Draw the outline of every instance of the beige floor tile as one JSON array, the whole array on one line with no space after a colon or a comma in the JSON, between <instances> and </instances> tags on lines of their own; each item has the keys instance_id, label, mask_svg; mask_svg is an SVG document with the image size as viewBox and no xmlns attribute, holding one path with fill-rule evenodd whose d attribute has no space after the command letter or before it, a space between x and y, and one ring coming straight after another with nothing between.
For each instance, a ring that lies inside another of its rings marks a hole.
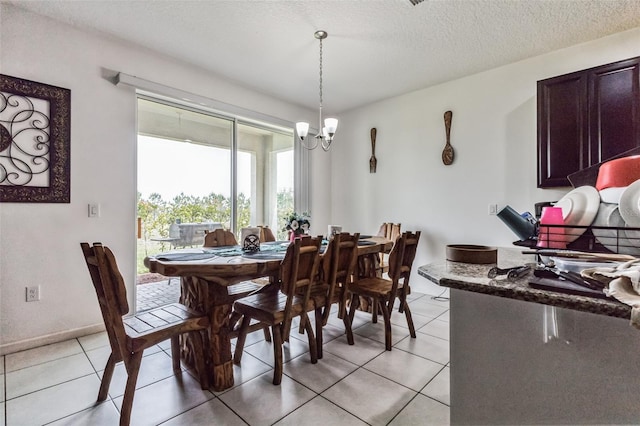
<instances>
[{"instance_id":1,"label":"beige floor tile","mask_svg":"<svg viewBox=\"0 0 640 426\"><path fill-rule=\"evenodd\" d=\"M78 338L79 342L85 351L89 351L98 348L102 346L109 346L109 342L108 337L106 332L101 332L89 335Z\"/></svg>"},{"instance_id":2,"label":"beige floor tile","mask_svg":"<svg viewBox=\"0 0 640 426\"><path fill-rule=\"evenodd\" d=\"M83 353L82 348L77 340L73 339L57 343L43 346L7 355L6 356L6 371L10 372L44 363L76 354Z\"/></svg>"},{"instance_id":3,"label":"beige floor tile","mask_svg":"<svg viewBox=\"0 0 640 426\"><path fill-rule=\"evenodd\" d=\"M396 308L391 316L391 322L392 324L408 328L406 317L404 313L399 313ZM423 316L412 312L412 320L414 324L414 327L416 330L422 327L434 318ZM379 317L379 322L383 322L382 317Z\"/></svg>"},{"instance_id":4,"label":"beige floor tile","mask_svg":"<svg viewBox=\"0 0 640 426\"><path fill-rule=\"evenodd\" d=\"M88 426L86 425L98 426L117 425L119 422L120 414L118 410L110 399L107 400L83 411L61 419L49 424L49 426Z\"/></svg>"},{"instance_id":5,"label":"beige floor tile","mask_svg":"<svg viewBox=\"0 0 640 426\"><path fill-rule=\"evenodd\" d=\"M171 357L162 351L143 357L136 385L136 390L155 382L165 379L174 375ZM125 368L124 363L118 363L114 371L109 390L109 394L111 398L115 398L123 396L126 383L128 377ZM101 379L104 370L99 373Z\"/></svg>"},{"instance_id":6,"label":"beige floor tile","mask_svg":"<svg viewBox=\"0 0 640 426\"><path fill-rule=\"evenodd\" d=\"M417 329L417 332L427 334L433 336L438 337L445 340L449 340L449 323L445 321L438 319L434 319L421 328Z\"/></svg>"},{"instance_id":7,"label":"beige floor tile","mask_svg":"<svg viewBox=\"0 0 640 426\"><path fill-rule=\"evenodd\" d=\"M360 367L386 350L384 344L371 339L366 338L354 333L354 345L348 345L346 336L341 337L325 344L324 345L324 353L328 352L357 365Z\"/></svg>"},{"instance_id":8,"label":"beige floor tile","mask_svg":"<svg viewBox=\"0 0 640 426\"><path fill-rule=\"evenodd\" d=\"M332 354L329 352L325 352L323 358L319 360L317 364L311 364L308 357L299 357L284 365L284 374L285 374L309 388L318 393L322 392L357 369L358 366Z\"/></svg>"},{"instance_id":9,"label":"beige floor tile","mask_svg":"<svg viewBox=\"0 0 640 426\"><path fill-rule=\"evenodd\" d=\"M447 311L441 315L436 318L439 320L440 320L444 321L448 323L450 322L450 311Z\"/></svg>"},{"instance_id":10,"label":"beige floor tile","mask_svg":"<svg viewBox=\"0 0 640 426\"><path fill-rule=\"evenodd\" d=\"M385 342L385 328L384 321L381 317L379 323L370 323L361 327L354 331L355 334L372 339L384 344ZM391 330L392 346L406 337L410 336L409 329L407 328L405 323L403 326L391 324Z\"/></svg>"},{"instance_id":11,"label":"beige floor tile","mask_svg":"<svg viewBox=\"0 0 640 426\"><path fill-rule=\"evenodd\" d=\"M5 356L3 355L1 356L0 357L0 374L4 374L5 370Z\"/></svg>"},{"instance_id":12,"label":"beige floor tile","mask_svg":"<svg viewBox=\"0 0 640 426\"><path fill-rule=\"evenodd\" d=\"M372 318L371 313L360 311L355 311L354 318L352 323L352 327L354 330L366 324L370 323ZM333 314L328 318L328 323L335 327L340 328L344 328L343 320L337 317L337 315Z\"/></svg>"},{"instance_id":13,"label":"beige floor tile","mask_svg":"<svg viewBox=\"0 0 640 426\"><path fill-rule=\"evenodd\" d=\"M0 422L0 424L5 424L5 402L0 402L0 419L2 419Z\"/></svg>"},{"instance_id":14,"label":"beige floor tile","mask_svg":"<svg viewBox=\"0 0 640 426\"><path fill-rule=\"evenodd\" d=\"M449 407L432 400L420 394L418 394L389 424L389 426L421 425L428 426L445 426L450 424L450 411Z\"/></svg>"},{"instance_id":15,"label":"beige floor tile","mask_svg":"<svg viewBox=\"0 0 640 426\"><path fill-rule=\"evenodd\" d=\"M244 351L273 367L274 363L273 346L272 342L267 342L263 340L248 347L245 347ZM309 350L308 343L294 338L290 338L289 342L285 342L283 346L283 362L285 363L299 356L304 356L309 357Z\"/></svg>"},{"instance_id":16,"label":"beige floor tile","mask_svg":"<svg viewBox=\"0 0 640 426\"><path fill-rule=\"evenodd\" d=\"M33 366L6 373L6 398L10 399L52 386L88 375L96 375L86 356L82 353L51 361Z\"/></svg>"},{"instance_id":17,"label":"beige floor tile","mask_svg":"<svg viewBox=\"0 0 640 426\"><path fill-rule=\"evenodd\" d=\"M95 404L100 384L96 374L87 376L44 389L7 401L5 406L7 425L42 425L65 417L91 407Z\"/></svg>"},{"instance_id":18,"label":"beige floor tile","mask_svg":"<svg viewBox=\"0 0 640 426\"><path fill-rule=\"evenodd\" d=\"M434 377L432 381L427 384L421 391L421 393L439 401L447 405L450 405L450 367L445 367Z\"/></svg>"},{"instance_id":19,"label":"beige floor tile","mask_svg":"<svg viewBox=\"0 0 640 426\"><path fill-rule=\"evenodd\" d=\"M402 385L410 388L416 391L420 391L444 367L440 364L395 348L393 351L386 351L362 367Z\"/></svg>"},{"instance_id":20,"label":"beige floor tile","mask_svg":"<svg viewBox=\"0 0 640 426\"><path fill-rule=\"evenodd\" d=\"M359 369L321 394L325 398L334 403L339 405L352 414L372 425L385 425L418 393L364 369Z\"/></svg>"},{"instance_id":21,"label":"beige floor tile","mask_svg":"<svg viewBox=\"0 0 640 426\"><path fill-rule=\"evenodd\" d=\"M0 374L0 402L6 401L5 400L5 385L4 374Z\"/></svg>"},{"instance_id":22,"label":"beige floor tile","mask_svg":"<svg viewBox=\"0 0 640 426\"><path fill-rule=\"evenodd\" d=\"M247 424L231 410L223 404L220 400L216 398L208 401L188 411L173 418L162 424L162 426L207 426L214 425L237 426L244 426Z\"/></svg>"},{"instance_id":23,"label":"beige floor tile","mask_svg":"<svg viewBox=\"0 0 640 426\"><path fill-rule=\"evenodd\" d=\"M111 353L111 346L103 346L87 351L86 352L88 358L93 367L96 371L100 371L105 369L107 361Z\"/></svg>"},{"instance_id":24,"label":"beige floor tile","mask_svg":"<svg viewBox=\"0 0 640 426\"><path fill-rule=\"evenodd\" d=\"M132 411L131 424L136 426L157 425L189 410L215 397L211 392L201 389L199 383L191 376L185 372L176 376L173 376L137 390L136 391ZM122 402L122 396L113 400L120 410Z\"/></svg>"},{"instance_id":25,"label":"beige floor tile","mask_svg":"<svg viewBox=\"0 0 640 426\"><path fill-rule=\"evenodd\" d=\"M275 426L296 426L300 425L311 426L325 426L329 425L352 426L364 426L367 424L319 395L275 424Z\"/></svg>"},{"instance_id":26,"label":"beige floor tile","mask_svg":"<svg viewBox=\"0 0 640 426\"><path fill-rule=\"evenodd\" d=\"M270 371L219 396L221 400L235 412L242 417L245 422L252 426L259 426L270 425L293 411L314 397L315 393L283 374L282 383L276 386L272 382L273 376Z\"/></svg>"},{"instance_id":27,"label":"beige floor tile","mask_svg":"<svg viewBox=\"0 0 640 426\"><path fill-rule=\"evenodd\" d=\"M273 371L273 367L250 354L244 353L240 365L233 364L234 374L234 386L237 386L255 378L269 371Z\"/></svg>"},{"instance_id":28,"label":"beige floor tile","mask_svg":"<svg viewBox=\"0 0 640 426\"><path fill-rule=\"evenodd\" d=\"M450 356L449 347L449 341L421 333L416 339L406 338L397 343L394 347L434 361L443 365L448 364Z\"/></svg>"},{"instance_id":29,"label":"beige floor tile","mask_svg":"<svg viewBox=\"0 0 640 426\"><path fill-rule=\"evenodd\" d=\"M421 298L414 301L410 302L410 307L412 314L415 314L431 318L435 318L439 316L448 311L449 307L437 304L431 303L425 298Z\"/></svg>"}]
</instances>

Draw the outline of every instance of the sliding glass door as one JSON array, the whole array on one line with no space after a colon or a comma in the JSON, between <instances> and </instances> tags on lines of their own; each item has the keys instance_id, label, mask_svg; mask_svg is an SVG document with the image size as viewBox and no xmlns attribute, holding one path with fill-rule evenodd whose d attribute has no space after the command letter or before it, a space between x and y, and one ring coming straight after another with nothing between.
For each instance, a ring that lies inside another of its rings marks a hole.
<instances>
[{"instance_id":1,"label":"sliding glass door","mask_svg":"<svg viewBox=\"0 0 640 426\"><path fill-rule=\"evenodd\" d=\"M140 261L146 256L169 249L202 245L205 231L219 227L229 229L238 235L241 227L263 225L271 227L276 235L284 239L282 217L294 210L294 141L292 129L284 129L264 123L251 122L140 96L138 100L138 273L143 274L146 270Z\"/></svg>"}]
</instances>

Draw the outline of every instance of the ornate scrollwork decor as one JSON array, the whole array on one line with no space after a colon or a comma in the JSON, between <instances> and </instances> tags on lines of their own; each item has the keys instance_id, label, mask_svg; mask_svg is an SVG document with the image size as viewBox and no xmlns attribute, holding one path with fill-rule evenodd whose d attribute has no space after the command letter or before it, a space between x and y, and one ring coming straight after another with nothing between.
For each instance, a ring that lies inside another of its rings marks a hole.
<instances>
[{"instance_id":1,"label":"ornate scrollwork decor","mask_svg":"<svg viewBox=\"0 0 640 426\"><path fill-rule=\"evenodd\" d=\"M0 202L37 202L70 203L70 90L45 84L0 74Z\"/></svg>"}]
</instances>

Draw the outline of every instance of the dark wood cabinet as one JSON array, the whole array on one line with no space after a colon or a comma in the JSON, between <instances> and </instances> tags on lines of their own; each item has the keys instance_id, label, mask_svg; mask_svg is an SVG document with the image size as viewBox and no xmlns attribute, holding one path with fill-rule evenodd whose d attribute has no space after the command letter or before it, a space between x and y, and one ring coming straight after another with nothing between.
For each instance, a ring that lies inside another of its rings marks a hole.
<instances>
[{"instance_id":1,"label":"dark wood cabinet","mask_svg":"<svg viewBox=\"0 0 640 426\"><path fill-rule=\"evenodd\" d=\"M538 81L537 90L538 136L538 188L570 186L568 175L611 158L640 145L640 57Z\"/></svg>"}]
</instances>

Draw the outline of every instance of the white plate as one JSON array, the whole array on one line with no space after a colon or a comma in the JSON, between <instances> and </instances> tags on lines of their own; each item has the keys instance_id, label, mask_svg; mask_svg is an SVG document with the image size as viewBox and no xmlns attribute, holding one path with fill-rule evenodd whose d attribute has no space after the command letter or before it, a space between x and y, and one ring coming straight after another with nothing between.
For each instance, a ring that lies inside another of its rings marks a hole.
<instances>
[{"instance_id":1,"label":"white plate","mask_svg":"<svg viewBox=\"0 0 640 426\"><path fill-rule=\"evenodd\" d=\"M599 191L600 197L602 202L607 203L619 204L621 196L624 191L627 187L610 187L612 188L607 188Z\"/></svg>"},{"instance_id":2,"label":"white plate","mask_svg":"<svg viewBox=\"0 0 640 426\"><path fill-rule=\"evenodd\" d=\"M640 227L640 180L633 183L626 188L621 195L619 203L619 207L620 213L627 226L634 227Z\"/></svg>"},{"instance_id":3,"label":"white plate","mask_svg":"<svg viewBox=\"0 0 640 426\"><path fill-rule=\"evenodd\" d=\"M571 191L559 200L554 207L561 207L563 211L563 217L565 226L571 225L582 226L590 226L597 215L600 204L600 196L598 190L592 186L581 186ZM567 243L573 242L585 232L586 228L570 228L565 228L565 236Z\"/></svg>"},{"instance_id":4,"label":"white plate","mask_svg":"<svg viewBox=\"0 0 640 426\"><path fill-rule=\"evenodd\" d=\"M596 238L598 242L614 253L628 254L636 256L640 255L640 240L636 234L639 231L630 231L611 229L600 229L592 228L592 232ZM591 226L603 226L615 228L622 228L626 225L620 214L617 204L609 203L600 203L600 207L596 217Z\"/></svg>"}]
</instances>

